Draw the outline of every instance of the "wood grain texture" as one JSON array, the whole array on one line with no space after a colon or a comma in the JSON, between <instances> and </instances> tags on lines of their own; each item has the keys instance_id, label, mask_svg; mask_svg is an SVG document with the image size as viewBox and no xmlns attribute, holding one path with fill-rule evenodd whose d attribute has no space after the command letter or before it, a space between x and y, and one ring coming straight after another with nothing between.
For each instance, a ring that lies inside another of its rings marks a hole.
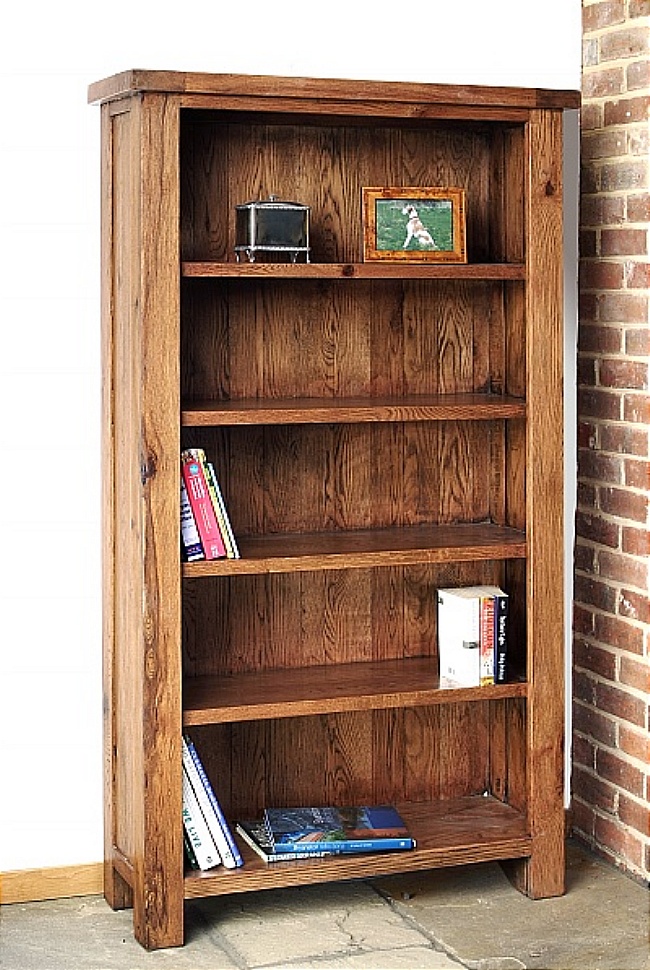
<instances>
[{"instance_id":1,"label":"wood grain texture","mask_svg":"<svg viewBox=\"0 0 650 970\"><path fill-rule=\"evenodd\" d=\"M562 542L561 109L580 103L573 92L132 71L93 85L90 99L103 101L104 596L105 614L106 896L114 907L133 904L136 936L149 949L183 943L183 898L490 860L513 860L517 885L534 898L561 893L564 879L562 760L563 689ZM402 808L419 843L414 852L267 866L247 852L243 870L183 875L180 738L183 726L190 729L229 819L257 817L266 805L393 802ZM363 186L459 186L467 192L467 265L366 264L361 262ZM510 592L510 682L499 687L446 691L438 683L436 591L440 586L498 584ZM243 557L181 565L179 550L179 448L204 447L217 472ZM310 264L236 263L234 252L234 206L273 194L310 205L313 249Z\"/></svg>"}]
</instances>

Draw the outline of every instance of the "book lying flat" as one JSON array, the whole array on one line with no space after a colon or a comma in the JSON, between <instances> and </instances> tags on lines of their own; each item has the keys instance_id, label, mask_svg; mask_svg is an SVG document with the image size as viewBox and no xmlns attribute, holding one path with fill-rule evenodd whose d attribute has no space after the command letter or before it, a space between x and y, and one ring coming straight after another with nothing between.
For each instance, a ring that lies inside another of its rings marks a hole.
<instances>
[{"instance_id":1,"label":"book lying flat","mask_svg":"<svg viewBox=\"0 0 650 970\"><path fill-rule=\"evenodd\" d=\"M398 812L391 806L378 806L270 808L265 810L264 819L275 853L321 851L332 853L370 852L413 849L415 844Z\"/></svg>"},{"instance_id":2,"label":"book lying flat","mask_svg":"<svg viewBox=\"0 0 650 970\"><path fill-rule=\"evenodd\" d=\"M241 821L236 823L236 831L265 862L270 863L300 859L321 858L328 853L322 850L316 849L307 851L275 852L273 842L270 837L264 821L260 820Z\"/></svg>"}]
</instances>

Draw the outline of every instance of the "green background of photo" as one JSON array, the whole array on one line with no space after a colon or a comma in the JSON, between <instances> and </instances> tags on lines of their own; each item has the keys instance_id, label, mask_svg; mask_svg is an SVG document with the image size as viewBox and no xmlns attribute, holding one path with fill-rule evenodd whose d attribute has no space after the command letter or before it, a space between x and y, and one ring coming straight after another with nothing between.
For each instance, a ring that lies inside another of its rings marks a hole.
<instances>
[{"instance_id":1,"label":"green background of photo","mask_svg":"<svg viewBox=\"0 0 650 970\"><path fill-rule=\"evenodd\" d=\"M423 224L430 232L439 250L446 251L453 251L453 208L450 200L403 199L397 200L389 200L377 199L375 213L376 235L376 250L381 251L397 251L402 249L406 235L407 217L400 211L408 202L414 205ZM420 246L414 237L406 250L433 251L430 247Z\"/></svg>"}]
</instances>

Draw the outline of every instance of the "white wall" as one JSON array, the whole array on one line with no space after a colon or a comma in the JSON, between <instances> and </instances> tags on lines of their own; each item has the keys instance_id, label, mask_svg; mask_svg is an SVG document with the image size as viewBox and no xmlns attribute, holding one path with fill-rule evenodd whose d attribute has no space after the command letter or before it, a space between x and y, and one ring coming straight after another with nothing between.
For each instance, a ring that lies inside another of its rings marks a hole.
<instances>
[{"instance_id":1,"label":"white wall","mask_svg":"<svg viewBox=\"0 0 650 970\"><path fill-rule=\"evenodd\" d=\"M96 9L78 0L13 4L11 24L5 22L0 47L2 118L0 140L0 782L0 870L19 870L99 861L102 857L99 430L99 111L86 103L87 84L127 68L279 74L565 88L580 87L580 0L547 0L542 6L515 0L414 3L387 17L370 0L334 0L321 7L293 1L278 5L255 0L226 6L202 0L177 8L120 0ZM575 338L575 299L570 295L569 350ZM573 155L569 172L578 171Z\"/></svg>"}]
</instances>

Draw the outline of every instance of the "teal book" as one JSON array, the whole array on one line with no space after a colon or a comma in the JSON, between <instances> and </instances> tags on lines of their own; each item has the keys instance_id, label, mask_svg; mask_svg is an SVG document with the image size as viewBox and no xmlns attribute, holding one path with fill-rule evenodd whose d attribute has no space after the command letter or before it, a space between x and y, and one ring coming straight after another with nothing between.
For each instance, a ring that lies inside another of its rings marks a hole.
<instances>
[{"instance_id":1,"label":"teal book","mask_svg":"<svg viewBox=\"0 0 650 970\"><path fill-rule=\"evenodd\" d=\"M293 853L322 851L330 854L406 850L415 848L415 841L410 835L403 820L394 807L387 805L374 806L278 808L266 808L264 819L275 853Z\"/></svg>"}]
</instances>

